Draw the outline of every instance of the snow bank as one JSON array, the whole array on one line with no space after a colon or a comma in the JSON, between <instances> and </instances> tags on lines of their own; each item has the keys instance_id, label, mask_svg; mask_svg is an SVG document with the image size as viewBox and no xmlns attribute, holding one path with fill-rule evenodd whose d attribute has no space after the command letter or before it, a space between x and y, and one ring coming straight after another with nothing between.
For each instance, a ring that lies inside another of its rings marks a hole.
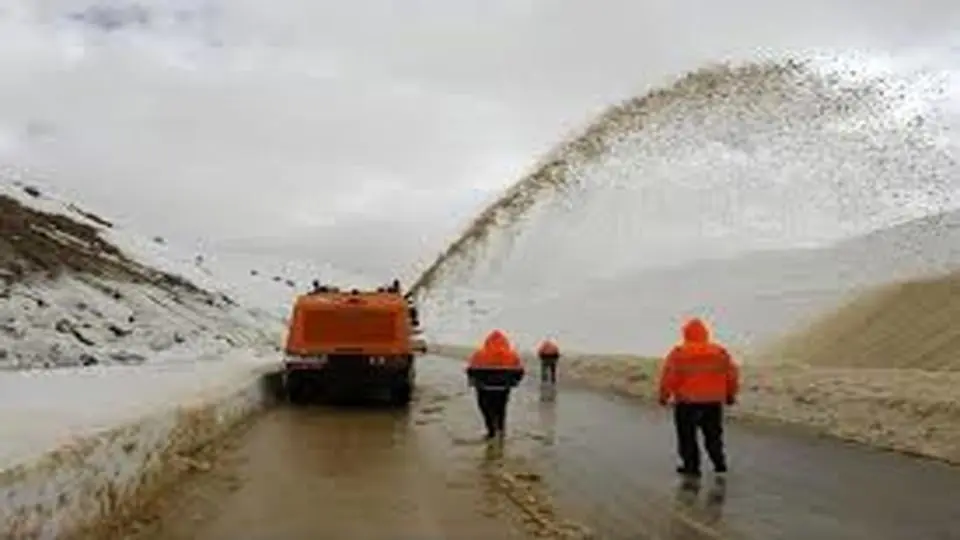
<instances>
[{"instance_id":1,"label":"snow bank","mask_svg":"<svg viewBox=\"0 0 960 540\"><path fill-rule=\"evenodd\" d=\"M808 326L758 352L758 356L785 362L831 367L891 368L922 369L933 371L960 371L960 300L960 271L941 277L889 284L861 295L839 309L820 318Z\"/></svg>"},{"instance_id":2,"label":"snow bank","mask_svg":"<svg viewBox=\"0 0 960 540\"><path fill-rule=\"evenodd\" d=\"M0 399L4 400L2 420L5 427L0 488L4 502L0 510L5 538L56 538L79 533L101 536L110 523L130 517L153 494L176 481L191 465L189 454L226 433L235 424L269 404L277 359L266 357L229 358L229 362L202 364L155 364L134 369L118 366L84 370L22 371L0 375Z\"/></svg>"}]
</instances>

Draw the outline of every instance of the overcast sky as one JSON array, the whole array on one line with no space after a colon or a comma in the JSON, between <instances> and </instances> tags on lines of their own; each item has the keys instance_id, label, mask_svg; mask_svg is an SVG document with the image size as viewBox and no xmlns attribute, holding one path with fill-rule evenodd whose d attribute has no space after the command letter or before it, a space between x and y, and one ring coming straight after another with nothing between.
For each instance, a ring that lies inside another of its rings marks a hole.
<instances>
[{"instance_id":1,"label":"overcast sky","mask_svg":"<svg viewBox=\"0 0 960 540\"><path fill-rule=\"evenodd\" d=\"M480 205L517 179L543 152L606 106L715 58L749 55L756 48L879 46L896 48L930 41L955 28L960 5L954 0L813 0L790 2L763 0L349 0L145 0L138 2L75 0L7 0L0 9L0 156L4 162L43 167L61 190L147 232L193 241L196 237L239 248L333 258L350 268L385 273L389 266L432 257Z\"/></svg>"}]
</instances>

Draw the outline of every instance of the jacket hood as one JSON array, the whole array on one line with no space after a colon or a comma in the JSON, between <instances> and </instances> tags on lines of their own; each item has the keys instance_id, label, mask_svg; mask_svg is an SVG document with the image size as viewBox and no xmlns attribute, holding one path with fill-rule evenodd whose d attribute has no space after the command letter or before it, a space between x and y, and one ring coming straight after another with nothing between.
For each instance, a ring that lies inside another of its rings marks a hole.
<instances>
[{"instance_id":1,"label":"jacket hood","mask_svg":"<svg viewBox=\"0 0 960 540\"><path fill-rule=\"evenodd\" d=\"M509 350L511 346L509 340L503 332L499 330L493 330L486 337L483 347L488 350Z\"/></svg>"},{"instance_id":2,"label":"jacket hood","mask_svg":"<svg viewBox=\"0 0 960 540\"><path fill-rule=\"evenodd\" d=\"M709 341L710 333L706 324L700 318L694 318L687 321L682 328L683 340L688 343L705 343Z\"/></svg>"}]
</instances>

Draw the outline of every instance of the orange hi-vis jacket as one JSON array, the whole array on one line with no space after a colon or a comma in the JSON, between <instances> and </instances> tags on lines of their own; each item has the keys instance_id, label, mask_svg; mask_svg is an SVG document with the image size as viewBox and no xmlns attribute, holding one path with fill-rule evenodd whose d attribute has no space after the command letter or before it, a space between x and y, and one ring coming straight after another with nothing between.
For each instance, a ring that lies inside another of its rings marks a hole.
<instances>
[{"instance_id":1,"label":"orange hi-vis jacket","mask_svg":"<svg viewBox=\"0 0 960 540\"><path fill-rule=\"evenodd\" d=\"M724 402L735 398L739 390L739 370L728 352L721 346L710 341L709 329L700 319L692 319L683 326L683 343L674 347L667 356L662 367L659 388L660 400L664 402L673 397L676 402L687 403L701 403Z\"/></svg>"},{"instance_id":2,"label":"orange hi-vis jacket","mask_svg":"<svg viewBox=\"0 0 960 540\"><path fill-rule=\"evenodd\" d=\"M468 363L468 369L507 370L516 370L523 371L523 366L520 358L503 332L499 330L493 330L486 338L482 347L476 350L471 356Z\"/></svg>"},{"instance_id":3,"label":"orange hi-vis jacket","mask_svg":"<svg viewBox=\"0 0 960 540\"><path fill-rule=\"evenodd\" d=\"M481 390L490 390L505 391L518 385L524 376L524 368L519 356L513 348L504 333L498 330L494 330L487 337L482 347L472 354L469 360L466 371L470 384Z\"/></svg>"},{"instance_id":4,"label":"orange hi-vis jacket","mask_svg":"<svg viewBox=\"0 0 960 540\"><path fill-rule=\"evenodd\" d=\"M540 345L538 349L537 353L540 358L557 358L559 355L559 348L553 341L549 340L544 340Z\"/></svg>"}]
</instances>

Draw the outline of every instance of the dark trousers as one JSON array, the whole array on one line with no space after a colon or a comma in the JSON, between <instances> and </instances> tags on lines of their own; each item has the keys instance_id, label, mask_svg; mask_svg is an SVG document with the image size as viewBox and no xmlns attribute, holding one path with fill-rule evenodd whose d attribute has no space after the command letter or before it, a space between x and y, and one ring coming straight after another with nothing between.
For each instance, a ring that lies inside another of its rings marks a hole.
<instances>
[{"instance_id":1,"label":"dark trousers","mask_svg":"<svg viewBox=\"0 0 960 540\"><path fill-rule=\"evenodd\" d=\"M554 384L556 383L557 363L558 357L545 357L541 359L541 382Z\"/></svg>"},{"instance_id":2,"label":"dark trousers","mask_svg":"<svg viewBox=\"0 0 960 540\"><path fill-rule=\"evenodd\" d=\"M491 437L498 433L503 434L505 431L506 413L507 405L509 398L510 389L486 389L478 387L476 390L477 402L484 421L488 436Z\"/></svg>"},{"instance_id":3,"label":"dark trousers","mask_svg":"<svg viewBox=\"0 0 960 540\"><path fill-rule=\"evenodd\" d=\"M674 420L677 437L677 447L681 462L682 473L699 474L701 457L698 439L698 431L703 433L705 450L717 472L725 472L727 467L723 439L723 405L718 402L713 403L677 403L674 407Z\"/></svg>"}]
</instances>

